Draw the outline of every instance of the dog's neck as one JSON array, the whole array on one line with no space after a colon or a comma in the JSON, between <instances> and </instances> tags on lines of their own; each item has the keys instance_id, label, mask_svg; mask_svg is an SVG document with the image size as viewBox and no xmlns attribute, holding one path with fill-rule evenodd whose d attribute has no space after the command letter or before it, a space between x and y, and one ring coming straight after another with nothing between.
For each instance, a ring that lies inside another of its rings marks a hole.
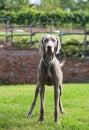
<instances>
[{"instance_id":1,"label":"dog's neck","mask_svg":"<svg viewBox=\"0 0 89 130\"><path fill-rule=\"evenodd\" d=\"M45 55L42 57L42 61L43 61L45 65L49 65L52 64L55 58L55 55Z\"/></svg>"}]
</instances>

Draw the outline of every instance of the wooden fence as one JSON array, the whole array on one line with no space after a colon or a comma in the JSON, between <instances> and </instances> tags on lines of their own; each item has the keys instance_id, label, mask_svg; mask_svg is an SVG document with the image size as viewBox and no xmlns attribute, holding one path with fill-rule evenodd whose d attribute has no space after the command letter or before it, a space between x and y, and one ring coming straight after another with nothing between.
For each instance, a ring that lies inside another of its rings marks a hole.
<instances>
[{"instance_id":1,"label":"wooden fence","mask_svg":"<svg viewBox=\"0 0 89 130\"><path fill-rule=\"evenodd\" d=\"M29 47L31 47L33 42L33 38L36 34L41 33L45 33L54 34L54 33L58 35L60 38L61 43L63 44L62 37L65 35L84 35L84 42L83 44L85 49L84 54L85 57L86 55L86 49L89 44L87 41L87 35L89 35L89 31L85 28L79 29L75 29L75 30L74 32L71 28L70 30L64 29L58 29L54 27L55 22L51 21L49 24L50 26L48 28L44 27L45 28L36 25L36 26L31 23L29 26L15 26L14 24L10 25L9 26L9 21L8 17L4 18L1 18L0 21L5 21L6 25L4 26L0 26L0 31L1 29L0 34L0 37L5 37L4 42L4 46L7 46L8 40L9 37L10 39L10 47L14 47L13 46L14 37L17 36L17 37L20 36L18 37L27 36L29 37ZM20 33L21 31L25 30L27 32L29 33ZM15 33L15 31L19 31L19 33L20 34ZM1 34L2 30L4 30L5 33L3 34L2 32ZM2 47L1 45L0 47ZM70 31L71 30L73 31Z\"/></svg>"}]
</instances>

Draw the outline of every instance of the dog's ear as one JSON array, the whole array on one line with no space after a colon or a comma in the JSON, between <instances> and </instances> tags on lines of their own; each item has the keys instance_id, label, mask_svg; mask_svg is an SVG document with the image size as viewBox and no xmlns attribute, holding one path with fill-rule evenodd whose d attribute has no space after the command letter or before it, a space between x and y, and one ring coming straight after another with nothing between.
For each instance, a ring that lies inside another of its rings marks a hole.
<instances>
[{"instance_id":1,"label":"dog's ear","mask_svg":"<svg viewBox=\"0 0 89 130\"><path fill-rule=\"evenodd\" d=\"M57 41L57 45L56 54L59 54L61 47L61 43L58 37L56 37Z\"/></svg>"},{"instance_id":2,"label":"dog's ear","mask_svg":"<svg viewBox=\"0 0 89 130\"><path fill-rule=\"evenodd\" d=\"M44 37L43 36L39 42L38 51L39 49L39 53L42 57L43 55L43 41Z\"/></svg>"}]
</instances>

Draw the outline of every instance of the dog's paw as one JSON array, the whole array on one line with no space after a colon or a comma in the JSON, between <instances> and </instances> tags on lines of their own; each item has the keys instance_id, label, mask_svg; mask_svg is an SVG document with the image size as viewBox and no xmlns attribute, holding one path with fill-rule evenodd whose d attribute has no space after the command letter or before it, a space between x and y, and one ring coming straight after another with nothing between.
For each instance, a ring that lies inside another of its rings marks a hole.
<instances>
[{"instance_id":1,"label":"dog's paw","mask_svg":"<svg viewBox=\"0 0 89 130\"><path fill-rule=\"evenodd\" d=\"M28 118L32 116L32 114L27 114L26 117Z\"/></svg>"},{"instance_id":2,"label":"dog's paw","mask_svg":"<svg viewBox=\"0 0 89 130\"><path fill-rule=\"evenodd\" d=\"M57 118L54 122L57 124L60 124L60 122Z\"/></svg>"},{"instance_id":3,"label":"dog's paw","mask_svg":"<svg viewBox=\"0 0 89 130\"><path fill-rule=\"evenodd\" d=\"M38 122L40 123L38 124L42 124L44 121L44 119L43 118L39 118Z\"/></svg>"},{"instance_id":4,"label":"dog's paw","mask_svg":"<svg viewBox=\"0 0 89 130\"><path fill-rule=\"evenodd\" d=\"M62 113L60 114L66 114L67 112L63 109L59 111Z\"/></svg>"}]
</instances>

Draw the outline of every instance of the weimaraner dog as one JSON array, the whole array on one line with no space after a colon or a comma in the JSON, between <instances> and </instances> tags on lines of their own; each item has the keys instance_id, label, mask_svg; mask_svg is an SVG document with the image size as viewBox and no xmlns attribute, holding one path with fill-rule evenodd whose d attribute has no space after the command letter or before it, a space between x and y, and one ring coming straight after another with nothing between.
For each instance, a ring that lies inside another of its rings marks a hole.
<instances>
[{"instance_id":1,"label":"weimaraner dog","mask_svg":"<svg viewBox=\"0 0 89 130\"><path fill-rule=\"evenodd\" d=\"M54 122L56 123L60 123L59 120L58 115L59 117L59 109L60 107L60 111L62 114L65 113L64 109L62 105L61 97L62 91L62 86L63 76L61 68L63 66L64 62L64 61L60 63L58 59L56 58L56 54L58 54L61 47L61 44L57 37L52 35L47 35L43 37L42 38L39 43L39 52L41 56L41 58L38 69L38 80L37 87L36 87L34 100L31 107L29 112L27 116L28 117L32 115L33 110L36 103L37 98L39 91L40 93L40 112L39 123L42 123L44 120L44 99L45 89L45 85L51 86L52 84L54 87L54 102L55 106L54 111Z\"/></svg>"}]
</instances>

